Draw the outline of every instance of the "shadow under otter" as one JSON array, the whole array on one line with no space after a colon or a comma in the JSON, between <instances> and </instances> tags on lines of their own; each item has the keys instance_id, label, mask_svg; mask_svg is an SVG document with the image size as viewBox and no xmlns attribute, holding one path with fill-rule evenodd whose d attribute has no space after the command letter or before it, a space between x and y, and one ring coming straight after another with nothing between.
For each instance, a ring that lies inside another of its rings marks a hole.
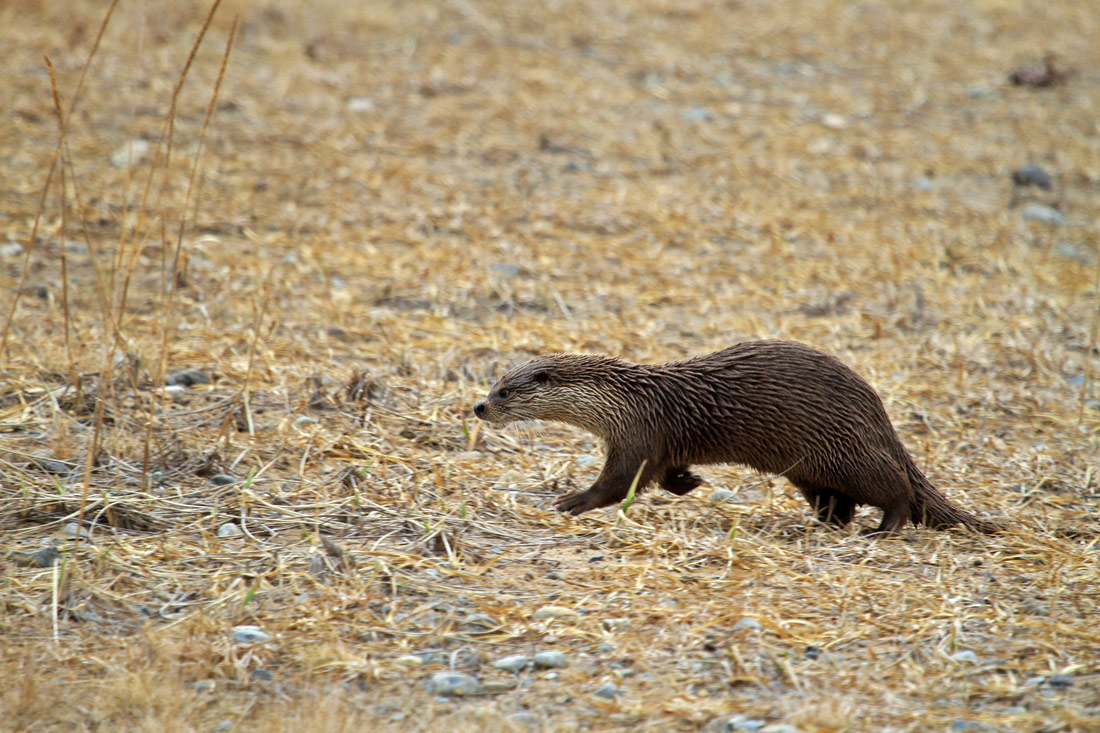
<instances>
[{"instance_id":1,"label":"shadow under otter","mask_svg":"<svg viewBox=\"0 0 1100 733\"><path fill-rule=\"evenodd\" d=\"M822 521L845 527L858 505L881 507L884 516L874 534L893 534L909 521L939 530L962 524L983 532L996 532L1000 527L956 507L923 475L899 440L880 398L868 383L837 358L802 344L785 341L756 341L742 343L708 355L659 365L639 364L601 355L555 354L537 357L508 371L474 407L476 416L493 424L532 419L558 421L580 427L604 439L607 462L591 488L557 498L555 508L574 515L623 501L637 475L639 490L653 483L677 495L687 494L703 481L689 470L693 464L738 463L765 472L784 475L805 497Z\"/></svg>"}]
</instances>

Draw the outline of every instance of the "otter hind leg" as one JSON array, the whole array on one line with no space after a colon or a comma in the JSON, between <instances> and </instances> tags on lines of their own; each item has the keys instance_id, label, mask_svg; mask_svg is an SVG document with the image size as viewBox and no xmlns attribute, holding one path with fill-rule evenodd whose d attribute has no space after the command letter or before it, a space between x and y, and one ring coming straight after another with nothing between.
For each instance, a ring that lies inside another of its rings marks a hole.
<instances>
[{"instance_id":1,"label":"otter hind leg","mask_svg":"<svg viewBox=\"0 0 1100 733\"><path fill-rule=\"evenodd\" d=\"M792 481L815 511L817 518L820 522L843 527L850 523L853 517L856 505L856 501L847 495L828 487L802 480Z\"/></svg>"},{"instance_id":2,"label":"otter hind leg","mask_svg":"<svg viewBox=\"0 0 1100 733\"><path fill-rule=\"evenodd\" d=\"M667 468L659 482L660 487L676 495L685 495L699 486L704 481L700 477L691 473L688 466L673 466Z\"/></svg>"}]
</instances>

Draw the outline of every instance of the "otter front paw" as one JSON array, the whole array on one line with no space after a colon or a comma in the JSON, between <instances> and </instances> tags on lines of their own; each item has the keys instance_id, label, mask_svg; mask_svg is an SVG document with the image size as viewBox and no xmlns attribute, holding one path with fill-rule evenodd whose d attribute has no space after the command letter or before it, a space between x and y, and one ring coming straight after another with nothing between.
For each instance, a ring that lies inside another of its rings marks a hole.
<instances>
[{"instance_id":1,"label":"otter front paw","mask_svg":"<svg viewBox=\"0 0 1100 733\"><path fill-rule=\"evenodd\" d=\"M554 508L561 512L570 514L575 516L607 504L602 502L599 496L587 490L562 496L556 499L554 503Z\"/></svg>"}]
</instances>

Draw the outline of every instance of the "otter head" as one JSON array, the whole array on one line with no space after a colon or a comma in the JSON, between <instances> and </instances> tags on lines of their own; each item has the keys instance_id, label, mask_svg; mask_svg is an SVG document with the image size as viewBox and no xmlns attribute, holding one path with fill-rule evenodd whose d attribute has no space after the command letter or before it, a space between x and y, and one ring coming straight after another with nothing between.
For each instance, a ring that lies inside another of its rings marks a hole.
<instances>
[{"instance_id":1,"label":"otter head","mask_svg":"<svg viewBox=\"0 0 1100 733\"><path fill-rule=\"evenodd\" d=\"M560 378L553 364L554 358L550 356L542 356L520 365L510 370L494 384L486 398L475 404L474 411L478 417L489 422L502 423L531 419L555 419L545 414L555 401L562 399L555 386L560 386Z\"/></svg>"},{"instance_id":2,"label":"otter head","mask_svg":"<svg viewBox=\"0 0 1100 733\"><path fill-rule=\"evenodd\" d=\"M601 435L606 432L607 419L616 412L614 405L609 403L604 384L610 373L608 368L619 361L608 357L567 354L553 354L539 357L513 368L497 381L486 397L474 406L476 416L491 423L505 423L522 420L550 420L568 423Z\"/></svg>"}]
</instances>

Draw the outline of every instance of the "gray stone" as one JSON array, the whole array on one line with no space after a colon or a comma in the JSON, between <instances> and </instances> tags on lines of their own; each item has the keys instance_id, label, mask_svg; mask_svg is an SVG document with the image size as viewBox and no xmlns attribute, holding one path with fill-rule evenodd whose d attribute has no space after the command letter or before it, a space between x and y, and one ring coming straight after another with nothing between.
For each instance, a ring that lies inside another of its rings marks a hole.
<instances>
[{"instance_id":1,"label":"gray stone","mask_svg":"<svg viewBox=\"0 0 1100 733\"><path fill-rule=\"evenodd\" d=\"M606 683L592 693L595 696L610 700L616 699L616 698L623 693L611 683Z\"/></svg>"},{"instance_id":2,"label":"gray stone","mask_svg":"<svg viewBox=\"0 0 1100 733\"><path fill-rule=\"evenodd\" d=\"M90 531L87 528L78 526L76 522L69 522L63 528L63 532L67 537L72 538L77 537L78 533L81 538L89 538L92 536Z\"/></svg>"},{"instance_id":3,"label":"gray stone","mask_svg":"<svg viewBox=\"0 0 1100 733\"><path fill-rule=\"evenodd\" d=\"M271 636L256 626L252 625L235 626L232 632L232 640L241 643L263 643L271 640Z\"/></svg>"},{"instance_id":4,"label":"gray stone","mask_svg":"<svg viewBox=\"0 0 1100 733\"><path fill-rule=\"evenodd\" d=\"M1050 175L1043 169L1036 165L1028 165L1017 169L1012 172L1012 180L1015 186L1034 186L1046 190L1052 190L1052 180Z\"/></svg>"},{"instance_id":5,"label":"gray stone","mask_svg":"<svg viewBox=\"0 0 1100 733\"><path fill-rule=\"evenodd\" d=\"M186 369L167 375L166 380L166 385L178 385L186 387L211 383L209 377L202 371L195 369Z\"/></svg>"},{"instance_id":6,"label":"gray stone","mask_svg":"<svg viewBox=\"0 0 1100 733\"><path fill-rule=\"evenodd\" d=\"M545 669L554 668L561 668L567 666L567 657L563 652L557 651L546 651L535 654L533 658L534 663L537 668Z\"/></svg>"},{"instance_id":7,"label":"gray stone","mask_svg":"<svg viewBox=\"0 0 1100 733\"><path fill-rule=\"evenodd\" d=\"M217 474L209 478L210 482L215 485L228 485L237 483L238 479L232 475L226 474Z\"/></svg>"},{"instance_id":8,"label":"gray stone","mask_svg":"<svg viewBox=\"0 0 1100 733\"><path fill-rule=\"evenodd\" d=\"M436 674L426 682L427 691L431 694L445 696L454 696L477 695L481 690L481 685L476 678L461 673L445 672Z\"/></svg>"},{"instance_id":9,"label":"gray stone","mask_svg":"<svg viewBox=\"0 0 1100 733\"><path fill-rule=\"evenodd\" d=\"M585 454L580 456L575 459L575 464L579 467L589 467L596 464L598 462L598 458L594 456Z\"/></svg>"},{"instance_id":10,"label":"gray stone","mask_svg":"<svg viewBox=\"0 0 1100 733\"><path fill-rule=\"evenodd\" d=\"M251 671L249 675L250 680L254 681L265 682L271 681L274 679L274 675L268 670L262 668L258 668Z\"/></svg>"},{"instance_id":11,"label":"gray stone","mask_svg":"<svg viewBox=\"0 0 1100 733\"><path fill-rule=\"evenodd\" d=\"M492 663L492 668L500 669L512 672L518 672L530 665L531 661L529 657L525 655L510 655L497 660Z\"/></svg>"},{"instance_id":12,"label":"gray stone","mask_svg":"<svg viewBox=\"0 0 1100 733\"><path fill-rule=\"evenodd\" d=\"M630 628L631 623L629 618L609 618L603 620L602 623L603 627L608 631L617 632L626 630Z\"/></svg>"},{"instance_id":13,"label":"gray stone","mask_svg":"<svg viewBox=\"0 0 1100 733\"><path fill-rule=\"evenodd\" d=\"M111 153L110 158L110 163L117 168L126 168L131 165L135 165L141 161L150 151L151 146L149 142L142 138L135 138L128 143L124 144Z\"/></svg>"},{"instance_id":14,"label":"gray stone","mask_svg":"<svg viewBox=\"0 0 1100 733\"><path fill-rule=\"evenodd\" d=\"M578 613L572 609L566 607L556 606L544 606L534 611L531 618L536 621L556 618L571 617L577 617Z\"/></svg>"},{"instance_id":15,"label":"gray stone","mask_svg":"<svg viewBox=\"0 0 1100 733\"><path fill-rule=\"evenodd\" d=\"M707 501L715 503L722 503L728 501L736 496L735 492L727 489L720 489L713 490L707 497Z\"/></svg>"},{"instance_id":16,"label":"gray stone","mask_svg":"<svg viewBox=\"0 0 1100 733\"><path fill-rule=\"evenodd\" d=\"M732 630L734 631L749 630L760 630L763 628L761 624L754 619L746 617L742 617L735 625Z\"/></svg>"},{"instance_id":17,"label":"gray stone","mask_svg":"<svg viewBox=\"0 0 1100 733\"><path fill-rule=\"evenodd\" d=\"M0 257L15 257L21 255L24 251L23 245L17 242L13 242L10 241L0 246Z\"/></svg>"},{"instance_id":18,"label":"gray stone","mask_svg":"<svg viewBox=\"0 0 1100 733\"><path fill-rule=\"evenodd\" d=\"M515 684L511 682L503 680L491 680L482 683L480 691L485 694L498 694L509 691L515 688Z\"/></svg>"},{"instance_id":19,"label":"gray stone","mask_svg":"<svg viewBox=\"0 0 1100 733\"><path fill-rule=\"evenodd\" d=\"M228 521L220 526L217 531L217 536L220 538L231 538L243 536L243 532L237 524Z\"/></svg>"},{"instance_id":20,"label":"gray stone","mask_svg":"<svg viewBox=\"0 0 1100 733\"><path fill-rule=\"evenodd\" d=\"M496 620L485 614L478 613L468 616L461 625L460 630L469 633L485 633L501 627Z\"/></svg>"},{"instance_id":21,"label":"gray stone","mask_svg":"<svg viewBox=\"0 0 1100 733\"><path fill-rule=\"evenodd\" d=\"M697 105L689 108L682 113L683 119L687 121L712 121L715 117L714 113L703 107Z\"/></svg>"},{"instance_id":22,"label":"gray stone","mask_svg":"<svg viewBox=\"0 0 1100 733\"><path fill-rule=\"evenodd\" d=\"M950 731L960 731L983 730L987 729L986 726L979 722L966 720L959 720L951 723L949 727Z\"/></svg>"},{"instance_id":23,"label":"gray stone","mask_svg":"<svg viewBox=\"0 0 1100 733\"><path fill-rule=\"evenodd\" d=\"M72 472L74 466L66 462L44 457L35 457L35 461L39 467L48 472L58 475L66 475Z\"/></svg>"},{"instance_id":24,"label":"gray stone","mask_svg":"<svg viewBox=\"0 0 1100 733\"><path fill-rule=\"evenodd\" d=\"M300 429L316 424L318 421L312 417L303 415L296 418L293 423L293 427Z\"/></svg>"},{"instance_id":25,"label":"gray stone","mask_svg":"<svg viewBox=\"0 0 1100 733\"><path fill-rule=\"evenodd\" d=\"M164 393L175 402L183 402L186 396L186 387L178 384L174 384L172 385L167 385L164 389Z\"/></svg>"},{"instance_id":26,"label":"gray stone","mask_svg":"<svg viewBox=\"0 0 1100 733\"><path fill-rule=\"evenodd\" d=\"M10 557L18 566L27 567L39 567L44 568L57 564L61 558L61 554L54 546L50 545L33 552L11 552Z\"/></svg>"},{"instance_id":27,"label":"gray stone","mask_svg":"<svg viewBox=\"0 0 1100 733\"><path fill-rule=\"evenodd\" d=\"M912 182L912 187L916 190L922 192L932 192L933 184L930 178L925 177L921 177Z\"/></svg>"},{"instance_id":28,"label":"gray stone","mask_svg":"<svg viewBox=\"0 0 1100 733\"><path fill-rule=\"evenodd\" d=\"M1073 683L1073 676L1070 674L1056 674L1050 676L1047 680L1048 685L1056 689L1063 689L1072 685Z\"/></svg>"},{"instance_id":29,"label":"gray stone","mask_svg":"<svg viewBox=\"0 0 1100 733\"><path fill-rule=\"evenodd\" d=\"M1021 217L1027 221L1035 221L1048 224L1055 226L1061 226L1065 221L1064 215L1059 211L1049 206L1033 203L1025 206L1022 211Z\"/></svg>"},{"instance_id":30,"label":"gray stone","mask_svg":"<svg viewBox=\"0 0 1100 733\"><path fill-rule=\"evenodd\" d=\"M508 720L517 725L529 727L538 726L539 720L533 713L523 711L509 715Z\"/></svg>"},{"instance_id":31,"label":"gray stone","mask_svg":"<svg viewBox=\"0 0 1100 733\"><path fill-rule=\"evenodd\" d=\"M355 97L348 100L346 104L346 110L353 112L367 112L372 111L376 108L376 104L373 99L365 97Z\"/></svg>"},{"instance_id":32,"label":"gray stone","mask_svg":"<svg viewBox=\"0 0 1100 733\"><path fill-rule=\"evenodd\" d=\"M978 663L979 659L978 657L973 651L967 650L963 650L950 655L949 659L956 662Z\"/></svg>"},{"instance_id":33,"label":"gray stone","mask_svg":"<svg viewBox=\"0 0 1100 733\"><path fill-rule=\"evenodd\" d=\"M512 279L521 275L524 271L523 266L515 263L495 263L490 266L490 270L494 273L508 279Z\"/></svg>"}]
</instances>

